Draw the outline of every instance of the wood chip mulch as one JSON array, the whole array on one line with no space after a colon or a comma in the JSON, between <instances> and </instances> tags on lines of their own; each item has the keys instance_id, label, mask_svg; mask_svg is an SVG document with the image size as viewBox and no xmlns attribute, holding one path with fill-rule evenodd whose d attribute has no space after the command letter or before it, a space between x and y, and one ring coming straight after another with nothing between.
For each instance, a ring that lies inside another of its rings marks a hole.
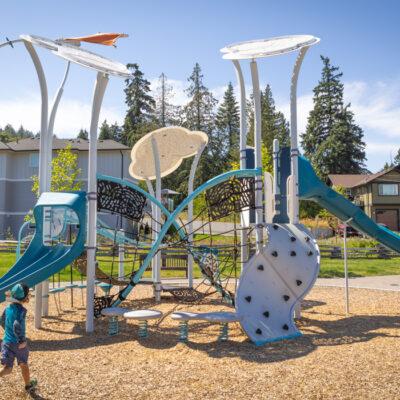
<instances>
[{"instance_id":1,"label":"wood chip mulch","mask_svg":"<svg viewBox=\"0 0 400 400\"><path fill-rule=\"evenodd\" d=\"M231 324L230 339L227 343L216 342L219 326L195 321L190 324L190 341L186 344L178 343L178 323L170 319L168 313L176 310L209 311L227 310L216 297L207 297L201 305L180 304L167 294L160 305L153 304L150 287L137 287L134 294L126 304L127 308L154 308L162 311L167 315L162 320L149 322L150 336L146 339L138 339L137 324L132 321L120 323L120 335L113 337L107 336L107 319L97 320L95 334L85 335L85 309L81 305L80 291L76 291L74 298L76 307L71 310L69 292L61 295L63 311L58 317L52 297L50 301L50 317L44 319L43 330L35 331L33 327L33 300L29 305L27 328L29 338L31 373L39 382L36 399L115 399L119 400L132 399L230 399L375 399L400 399L400 293L358 289L351 290L351 315L344 315L343 289L337 288L314 288L304 302L303 314L298 326L305 335L298 339L257 347L250 343L237 324ZM13 374L0 379L0 399L26 399L19 371L16 367ZM0 304L0 313L5 305Z\"/></svg>"}]
</instances>

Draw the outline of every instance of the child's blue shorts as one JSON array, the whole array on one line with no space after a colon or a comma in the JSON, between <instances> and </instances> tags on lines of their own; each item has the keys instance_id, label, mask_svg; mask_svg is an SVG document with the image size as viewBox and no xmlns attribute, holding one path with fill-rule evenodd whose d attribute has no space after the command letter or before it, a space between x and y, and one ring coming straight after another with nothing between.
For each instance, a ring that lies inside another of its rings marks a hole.
<instances>
[{"instance_id":1,"label":"child's blue shorts","mask_svg":"<svg viewBox=\"0 0 400 400\"><path fill-rule=\"evenodd\" d=\"M1 364L7 367L12 368L14 364L16 358L18 365L22 363L27 365L29 356L29 350L27 346L22 349L17 348L19 345L15 343L6 343L3 341L1 345Z\"/></svg>"}]
</instances>

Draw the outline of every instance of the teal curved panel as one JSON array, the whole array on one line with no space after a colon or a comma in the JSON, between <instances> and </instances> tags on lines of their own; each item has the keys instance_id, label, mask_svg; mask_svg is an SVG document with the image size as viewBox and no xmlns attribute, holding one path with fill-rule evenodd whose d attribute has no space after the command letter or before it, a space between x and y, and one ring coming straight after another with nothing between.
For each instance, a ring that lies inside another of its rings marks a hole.
<instances>
[{"instance_id":1,"label":"teal curved panel","mask_svg":"<svg viewBox=\"0 0 400 400\"><path fill-rule=\"evenodd\" d=\"M83 251L85 247L86 229L86 192L75 192L73 193L43 193L40 197L34 209L34 215L36 223L36 230L33 239L21 258L11 267L9 271L0 278L0 301L5 301L5 293L17 283L23 282L31 287L47 279L64 268L77 258ZM45 246L44 239L45 230L43 225L44 217L44 212L50 207L64 207L75 212L78 218L79 228L75 242L71 245L65 245L61 243L53 246Z\"/></svg>"}]
</instances>

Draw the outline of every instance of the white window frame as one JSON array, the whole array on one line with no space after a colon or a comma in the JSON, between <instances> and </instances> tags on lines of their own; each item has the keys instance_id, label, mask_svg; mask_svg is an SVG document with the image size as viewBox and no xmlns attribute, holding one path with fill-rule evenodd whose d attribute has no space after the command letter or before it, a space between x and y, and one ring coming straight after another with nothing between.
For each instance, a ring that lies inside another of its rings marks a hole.
<instances>
[{"instance_id":1,"label":"white window frame","mask_svg":"<svg viewBox=\"0 0 400 400\"><path fill-rule=\"evenodd\" d=\"M399 184L395 183L379 183L378 186L378 192L379 196L398 196L399 194ZM394 193L385 193L384 191L384 187L391 187L395 188Z\"/></svg>"}]
</instances>

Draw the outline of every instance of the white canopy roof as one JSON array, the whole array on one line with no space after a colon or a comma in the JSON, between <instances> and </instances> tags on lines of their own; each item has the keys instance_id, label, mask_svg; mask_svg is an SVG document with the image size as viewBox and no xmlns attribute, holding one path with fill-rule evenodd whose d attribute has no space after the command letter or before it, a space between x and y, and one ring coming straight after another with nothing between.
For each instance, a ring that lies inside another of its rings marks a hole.
<instances>
[{"instance_id":1,"label":"white canopy roof","mask_svg":"<svg viewBox=\"0 0 400 400\"><path fill-rule=\"evenodd\" d=\"M299 49L306 46L310 46L318 43L320 39L311 35L289 35L291 36L286 36L242 42L229 45L219 50L224 53L223 58L232 60L249 59L268 57L288 53Z\"/></svg>"},{"instance_id":2,"label":"white canopy roof","mask_svg":"<svg viewBox=\"0 0 400 400\"><path fill-rule=\"evenodd\" d=\"M60 42L34 35L21 35L20 38L33 44L50 50L56 55L74 63L108 74L114 75L126 78L130 78L131 74L124 64L114 61L97 54L73 45L69 45L63 42Z\"/></svg>"},{"instance_id":3,"label":"white canopy roof","mask_svg":"<svg viewBox=\"0 0 400 400\"><path fill-rule=\"evenodd\" d=\"M208 143L208 137L205 133L198 131L193 131L180 127L173 127L160 128L147 134L138 141L134 146L131 153L131 157L132 161L129 167L129 172L132 177L136 179L143 180L147 179L152 180L156 179L156 174L152 142L153 137L156 143L159 157L161 177L167 176L178 168L184 159L192 156L196 154L202 145Z\"/></svg>"}]
</instances>

